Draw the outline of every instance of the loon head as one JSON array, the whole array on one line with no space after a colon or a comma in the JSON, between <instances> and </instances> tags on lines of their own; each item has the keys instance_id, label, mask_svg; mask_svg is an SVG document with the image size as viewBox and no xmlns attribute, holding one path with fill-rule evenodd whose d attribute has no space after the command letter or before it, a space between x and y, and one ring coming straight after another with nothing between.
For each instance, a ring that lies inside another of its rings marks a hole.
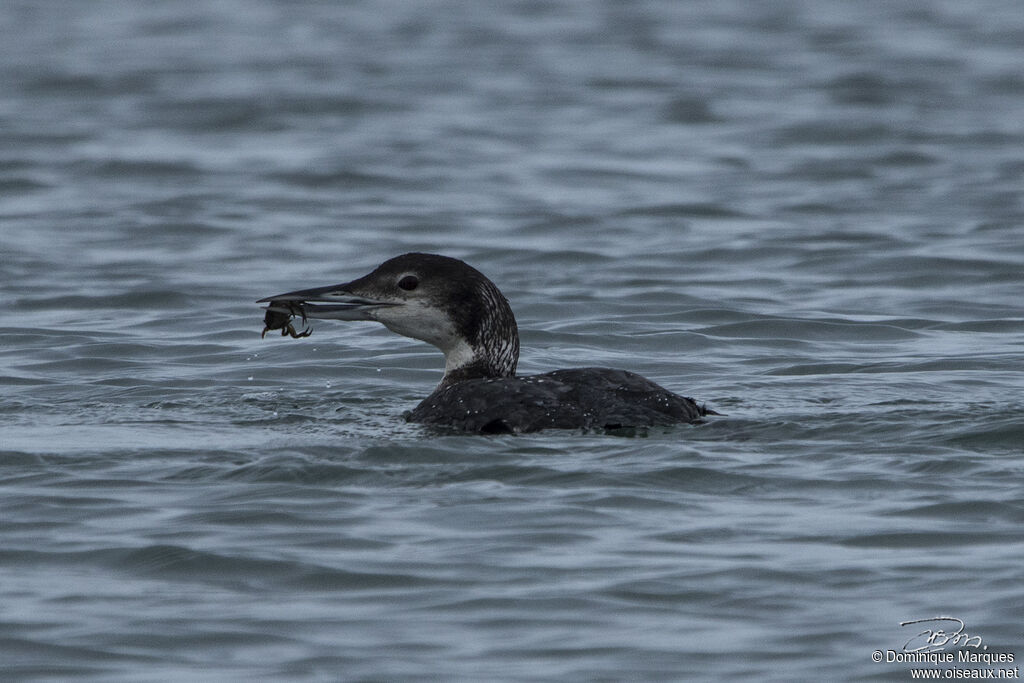
<instances>
[{"instance_id":1,"label":"loon head","mask_svg":"<svg viewBox=\"0 0 1024 683\"><path fill-rule=\"evenodd\" d=\"M519 342L516 321L507 300L487 277L461 260L434 254L408 253L388 260L366 275L347 283L296 291L260 299L259 303L269 303L268 309L293 314L296 307L307 318L377 321L399 334L433 344L444 353L446 361L443 385L467 379L514 376L518 360Z\"/></svg>"}]
</instances>

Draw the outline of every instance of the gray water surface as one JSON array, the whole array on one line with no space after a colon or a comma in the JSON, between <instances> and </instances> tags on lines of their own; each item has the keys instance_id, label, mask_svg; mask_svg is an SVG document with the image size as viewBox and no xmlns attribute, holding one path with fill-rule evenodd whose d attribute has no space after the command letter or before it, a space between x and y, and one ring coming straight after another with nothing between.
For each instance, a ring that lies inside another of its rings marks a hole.
<instances>
[{"instance_id":1,"label":"gray water surface","mask_svg":"<svg viewBox=\"0 0 1024 683\"><path fill-rule=\"evenodd\" d=\"M5 302L0 360L0 668L3 680L189 681L194 680L909 680L911 664L872 662L873 651L898 650L916 633L898 623L942 614L960 618L990 651L1024 655L1024 335L1024 13L1017 2L396 2L41 2L0 4L0 294ZM513 304L522 335L521 373L599 364L635 371L726 414L703 425L647 430L631 438L566 432L494 437L443 436L401 419L441 378L440 352L371 324L316 322L310 339L261 338L261 296L356 278L391 256L416 249L464 258L494 280Z\"/></svg>"}]
</instances>

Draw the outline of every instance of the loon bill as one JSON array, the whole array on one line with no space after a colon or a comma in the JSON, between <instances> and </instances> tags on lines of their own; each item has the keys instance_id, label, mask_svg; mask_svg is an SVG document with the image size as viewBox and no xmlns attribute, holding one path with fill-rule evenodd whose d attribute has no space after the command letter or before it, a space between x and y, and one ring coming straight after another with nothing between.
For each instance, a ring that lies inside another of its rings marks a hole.
<instances>
[{"instance_id":1,"label":"loon bill","mask_svg":"<svg viewBox=\"0 0 1024 683\"><path fill-rule=\"evenodd\" d=\"M434 254L408 253L388 260L367 275L347 283L290 292L261 299L256 303L267 303L264 333L275 328L296 338L310 335L311 329L296 333L290 321L297 315L304 319L365 320L380 322L393 332L433 344L445 354L445 373L438 387L406 416L408 421L477 433L522 433L554 428L610 430L702 421L703 416L719 414L636 374L608 368L575 368L528 376L515 376L519 353L519 338L515 318L507 300L488 278L461 260Z\"/></svg>"}]
</instances>

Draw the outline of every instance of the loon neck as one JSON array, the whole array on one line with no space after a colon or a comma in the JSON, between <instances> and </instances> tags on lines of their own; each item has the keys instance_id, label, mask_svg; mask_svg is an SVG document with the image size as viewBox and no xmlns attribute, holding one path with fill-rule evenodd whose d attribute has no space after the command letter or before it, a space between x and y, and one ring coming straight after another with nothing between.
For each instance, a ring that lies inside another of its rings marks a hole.
<instances>
[{"instance_id":1,"label":"loon neck","mask_svg":"<svg viewBox=\"0 0 1024 683\"><path fill-rule=\"evenodd\" d=\"M460 324L452 325L460 332L442 350L445 355L445 373L440 385L441 387L472 379L483 379L515 376L519 353L519 340L516 322L508 303L493 284L488 281L487 296L480 297L486 301L486 305L476 306L475 314L463 319Z\"/></svg>"},{"instance_id":2,"label":"loon neck","mask_svg":"<svg viewBox=\"0 0 1024 683\"><path fill-rule=\"evenodd\" d=\"M447 369L439 387L443 387L473 379L487 379L514 376L514 372L497 372L484 361L481 361L464 365L451 369Z\"/></svg>"},{"instance_id":3,"label":"loon neck","mask_svg":"<svg viewBox=\"0 0 1024 683\"><path fill-rule=\"evenodd\" d=\"M446 354L445 374L438 388L440 388L468 380L508 377L515 376L518 354L518 336L511 339L505 339L501 343L485 348L474 348L464 343L459 344L457 348L448 350Z\"/></svg>"}]
</instances>

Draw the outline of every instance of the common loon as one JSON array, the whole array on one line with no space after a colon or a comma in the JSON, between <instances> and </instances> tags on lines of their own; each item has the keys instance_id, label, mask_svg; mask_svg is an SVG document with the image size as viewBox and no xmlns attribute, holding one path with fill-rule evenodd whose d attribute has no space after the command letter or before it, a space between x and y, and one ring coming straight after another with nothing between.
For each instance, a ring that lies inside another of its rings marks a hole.
<instances>
[{"instance_id":1,"label":"common loon","mask_svg":"<svg viewBox=\"0 0 1024 683\"><path fill-rule=\"evenodd\" d=\"M613 430L666 424L700 422L704 415L718 415L690 398L677 395L634 373L609 368L575 368L528 376L515 376L519 353L518 327L508 301L487 277L461 260L436 254L408 253L384 262L369 274L347 283L285 293L258 300L267 304L266 327L298 338L310 332L296 333L290 322L295 314L303 318L377 321L399 334L433 344L445 354L445 371L442 381L430 395L405 416L408 421L476 433L520 433L552 428Z\"/></svg>"}]
</instances>

